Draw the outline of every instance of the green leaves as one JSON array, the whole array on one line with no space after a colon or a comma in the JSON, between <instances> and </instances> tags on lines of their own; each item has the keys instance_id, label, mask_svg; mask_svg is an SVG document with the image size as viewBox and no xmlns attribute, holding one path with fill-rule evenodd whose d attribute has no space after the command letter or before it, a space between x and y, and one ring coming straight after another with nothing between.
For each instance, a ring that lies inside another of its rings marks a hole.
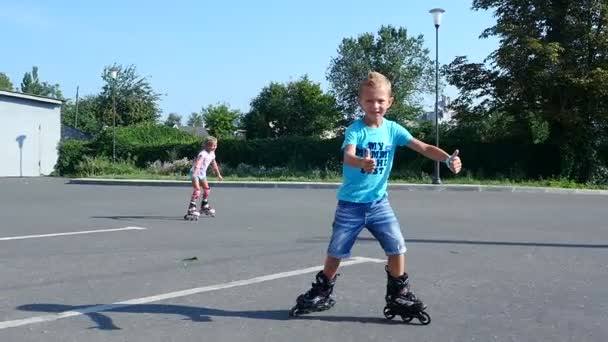
<instances>
[{"instance_id":1,"label":"green leaves","mask_svg":"<svg viewBox=\"0 0 608 342\"><path fill-rule=\"evenodd\" d=\"M413 119L421 112L420 103L420 95L434 90L434 69L433 62L429 57L429 51L423 47L423 36L409 37L405 28L396 28L390 25L381 27L376 35L369 33L362 34L355 38L344 38L338 49L338 56L332 59L327 76L338 103L350 119L357 117L360 113L358 101L359 84L369 71L376 71L382 73L391 80L393 93L395 101L387 116L402 123L409 119Z\"/></svg>"},{"instance_id":2,"label":"green leaves","mask_svg":"<svg viewBox=\"0 0 608 342\"><path fill-rule=\"evenodd\" d=\"M51 97L59 99L63 99L63 96L58 84L52 84L45 82L41 82L38 75L38 67L34 66L31 73L27 71L24 75L21 85L21 92L34 95Z\"/></svg>"},{"instance_id":3,"label":"green leaves","mask_svg":"<svg viewBox=\"0 0 608 342\"><path fill-rule=\"evenodd\" d=\"M572 1L504 0L474 0L473 9L493 10L497 20L495 25L482 33L482 37L496 36L501 44L488 58L489 65L470 63L463 57L456 58L444 71L449 82L459 88L461 95L454 103L458 114L457 119L460 126L482 127L493 117L499 116L501 120L495 124L507 123L507 127L498 125L491 131L495 139L510 137L521 142L541 143L545 141L562 146L562 175L581 181L596 179L594 175L601 171L601 164L597 163L598 151L608 138L608 76L605 70L608 70L608 0Z\"/></svg>"},{"instance_id":4,"label":"green leaves","mask_svg":"<svg viewBox=\"0 0 608 342\"><path fill-rule=\"evenodd\" d=\"M177 126L177 127L181 126L181 124L182 116L176 113L170 113L164 123L165 126L172 127Z\"/></svg>"},{"instance_id":5,"label":"green leaves","mask_svg":"<svg viewBox=\"0 0 608 342\"><path fill-rule=\"evenodd\" d=\"M334 97L323 92L319 84L309 80L306 75L298 80L286 84L272 83L262 89L260 93L251 103L251 110L243 119L243 128L247 129L247 138L273 138L285 136L301 136L320 137L325 134L334 132L342 115L337 107Z\"/></svg>"},{"instance_id":6,"label":"green leaves","mask_svg":"<svg viewBox=\"0 0 608 342\"><path fill-rule=\"evenodd\" d=\"M241 115L240 111L230 109L229 105L225 104L220 104L216 105L210 105L202 109L201 114L205 124L205 127L210 134L218 138L229 138L234 136L234 131L238 128L237 123Z\"/></svg>"},{"instance_id":7,"label":"green leaves","mask_svg":"<svg viewBox=\"0 0 608 342\"><path fill-rule=\"evenodd\" d=\"M147 78L139 75L134 65L125 66L114 64L114 65L105 67L101 77L105 83L100 94L100 121L109 126L113 125L113 103L115 100L116 110L116 125L121 126L125 126L147 122L154 122L160 117L160 109L158 105L160 94L155 92ZM117 69L117 78L113 79L110 72L111 69Z\"/></svg>"},{"instance_id":8,"label":"green leaves","mask_svg":"<svg viewBox=\"0 0 608 342\"><path fill-rule=\"evenodd\" d=\"M71 101L66 102L62 108L62 124L64 124L78 129L82 131L93 135L99 132L101 125L98 119L98 115L100 106L100 96L89 95L79 99L77 113L76 111L76 106L75 102Z\"/></svg>"},{"instance_id":9,"label":"green leaves","mask_svg":"<svg viewBox=\"0 0 608 342\"><path fill-rule=\"evenodd\" d=\"M5 74L1 72L0 73L0 90L4 90L13 91L13 85L8 76Z\"/></svg>"},{"instance_id":10,"label":"green leaves","mask_svg":"<svg viewBox=\"0 0 608 342\"><path fill-rule=\"evenodd\" d=\"M187 123L186 125L190 127L204 127L204 119L201 113L192 112L188 118Z\"/></svg>"}]
</instances>

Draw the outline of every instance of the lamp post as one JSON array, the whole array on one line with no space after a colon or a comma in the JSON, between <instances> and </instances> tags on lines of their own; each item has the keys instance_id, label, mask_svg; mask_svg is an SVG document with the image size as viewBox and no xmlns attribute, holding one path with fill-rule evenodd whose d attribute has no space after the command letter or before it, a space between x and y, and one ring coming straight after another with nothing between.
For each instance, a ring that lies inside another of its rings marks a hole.
<instances>
[{"instance_id":1,"label":"lamp post","mask_svg":"<svg viewBox=\"0 0 608 342\"><path fill-rule=\"evenodd\" d=\"M110 76L113 80L112 85L112 97L113 119L113 162L117 161L116 160L116 108L115 95L116 79L118 75L118 69L113 67L109 70L110 74Z\"/></svg>"},{"instance_id":2,"label":"lamp post","mask_svg":"<svg viewBox=\"0 0 608 342\"><path fill-rule=\"evenodd\" d=\"M439 68L438 59L438 49L439 29L441 22L441 17L445 10L440 8L434 8L428 12L432 14L435 28L436 30L436 47L435 70L435 126L435 145L439 148L439 126L438 119L439 85L438 66ZM436 160L434 167L434 171L432 180L432 184L436 184L437 185L441 184L440 173L440 162Z\"/></svg>"},{"instance_id":3,"label":"lamp post","mask_svg":"<svg viewBox=\"0 0 608 342\"><path fill-rule=\"evenodd\" d=\"M78 129L78 113L79 95L79 86L77 86L76 95L75 112L75 121L74 128Z\"/></svg>"}]
</instances>

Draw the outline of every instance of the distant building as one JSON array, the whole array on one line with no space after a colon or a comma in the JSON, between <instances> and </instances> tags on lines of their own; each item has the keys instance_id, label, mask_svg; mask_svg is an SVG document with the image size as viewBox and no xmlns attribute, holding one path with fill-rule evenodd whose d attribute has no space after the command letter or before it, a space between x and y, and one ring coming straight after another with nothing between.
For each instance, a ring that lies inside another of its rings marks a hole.
<instances>
[{"instance_id":1,"label":"distant building","mask_svg":"<svg viewBox=\"0 0 608 342\"><path fill-rule=\"evenodd\" d=\"M52 173L58 157L58 152L57 148L61 138L61 109L63 102L60 100L44 97L8 91L0 91L0 177L15 177L48 175Z\"/></svg>"},{"instance_id":2,"label":"distant building","mask_svg":"<svg viewBox=\"0 0 608 342\"><path fill-rule=\"evenodd\" d=\"M234 131L233 134L236 139L240 139L242 140L246 139L246 132L248 132L244 129L238 129Z\"/></svg>"},{"instance_id":3,"label":"distant building","mask_svg":"<svg viewBox=\"0 0 608 342\"><path fill-rule=\"evenodd\" d=\"M205 137L209 135L208 131L203 127L179 126L178 129L186 132L190 133L199 137Z\"/></svg>"},{"instance_id":4,"label":"distant building","mask_svg":"<svg viewBox=\"0 0 608 342\"><path fill-rule=\"evenodd\" d=\"M451 101L449 97L442 95L438 103L438 120L440 124L450 122L456 113L456 112L449 108ZM426 112L422 115L422 119L428 121L435 122L435 111L433 107L433 110Z\"/></svg>"},{"instance_id":5,"label":"distant building","mask_svg":"<svg viewBox=\"0 0 608 342\"><path fill-rule=\"evenodd\" d=\"M183 126L174 125L173 128L174 128L190 133L199 137L206 137L210 135L207 130L203 127L199 127ZM246 137L246 130L240 129L236 129L238 130L233 131L233 137L236 139L245 139Z\"/></svg>"}]
</instances>

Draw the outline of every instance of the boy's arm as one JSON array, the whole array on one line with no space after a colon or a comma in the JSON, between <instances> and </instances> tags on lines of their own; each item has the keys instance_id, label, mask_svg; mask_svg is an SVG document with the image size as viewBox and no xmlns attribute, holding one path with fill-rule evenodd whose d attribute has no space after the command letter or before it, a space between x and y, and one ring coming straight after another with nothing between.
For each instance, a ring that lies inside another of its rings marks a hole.
<instances>
[{"instance_id":1,"label":"boy's arm","mask_svg":"<svg viewBox=\"0 0 608 342\"><path fill-rule=\"evenodd\" d=\"M437 161L445 162L448 166L452 172L456 173L460 172L461 168L461 161L458 155L459 151L457 150L451 155L439 148L432 145L427 144L413 137L407 145L408 147L417 152L430 159Z\"/></svg>"},{"instance_id":2,"label":"boy's arm","mask_svg":"<svg viewBox=\"0 0 608 342\"><path fill-rule=\"evenodd\" d=\"M217 163L214 159L211 163L211 165L216 175L220 181L223 180L223 177L221 176L219 168Z\"/></svg>"},{"instance_id":3,"label":"boy's arm","mask_svg":"<svg viewBox=\"0 0 608 342\"><path fill-rule=\"evenodd\" d=\"M376 166L375 160L370 157L370 150L366 149L365 157L363 158L356 156L356 146L353 144L348 144L344 149L344 163L351 166L364 169L368 173L372 173Z\"/></svg>"}]
</instances>

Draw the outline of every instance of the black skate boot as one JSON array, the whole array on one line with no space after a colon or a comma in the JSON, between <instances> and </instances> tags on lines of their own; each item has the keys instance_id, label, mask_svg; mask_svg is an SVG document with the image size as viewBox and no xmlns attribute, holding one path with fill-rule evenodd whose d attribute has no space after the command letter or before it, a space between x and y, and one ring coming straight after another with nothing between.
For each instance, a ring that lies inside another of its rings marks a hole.
<instances>
[{"instance_id":1,"label":"black skate boot","mask_svg":"<svg viewBox=\"0 0 608 342\"><path fill-rule=\"evenodd\" d=\"M186 215L184 217L185 220L194 221L198 220L200 213L196 210L197 208L196 202L192 201L194 202L190 202Z\"/></svg>"},{"instance_id":2,"label":"black skate boot","mask_svg":"<svg viewBox=\"0 0 608 342\"><path fill-rule=\"evenodd\" d=\"M316 282L312 284L311 289L297 297L296 304L289 312L289 317L295 317L299 315L314 312L324 311L329 309L334 306L335 301L332 295L334 285L337 276L330 280L327 277L321 270L315 277Z\"/></svg>"},{"instance_id":3,"label":"black skate boot","mask_svg":"<svg viewBox=\"0 0 608 342\"><path fill-rule=\"evenodd\" d=\"M391 319L398 315L401 317L404 322L410 322L413 318L417 318L421 324L426 325L431 322L431 318L429 314L424 311L426 307L421 300L418 299L410 289L408 275L406 273L397 278L391 276L387 269L387 290L385 298L386 304L383 311L384 315L387 319Z\"/></svg>"}]
</instances>

